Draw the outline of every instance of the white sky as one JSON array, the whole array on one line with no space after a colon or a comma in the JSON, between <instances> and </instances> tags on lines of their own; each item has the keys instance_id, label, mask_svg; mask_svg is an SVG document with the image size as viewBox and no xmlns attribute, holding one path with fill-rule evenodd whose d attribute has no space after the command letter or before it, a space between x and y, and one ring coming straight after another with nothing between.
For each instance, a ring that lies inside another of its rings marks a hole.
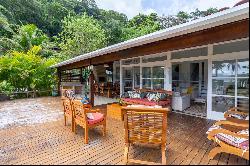
<instances>
[{"instance_id":1,"label":"white sky","mask_svg":"<svg viewBox=\"0 0 250 166\"><path fill-rule=\"evenodd\" d=\"M154 12L160 15L164 14L165 15L173 15L180 11L192 12L193 11L197 8L201 10L204 10L209 8L210 7L216 7L219 9L225 7L233 7L236 3L240 1L241 0L96 0L96 2L99 8L110 10L114 10L125 14L130 18L140 13L148 14Z\"/></svg>"}]
</instances>

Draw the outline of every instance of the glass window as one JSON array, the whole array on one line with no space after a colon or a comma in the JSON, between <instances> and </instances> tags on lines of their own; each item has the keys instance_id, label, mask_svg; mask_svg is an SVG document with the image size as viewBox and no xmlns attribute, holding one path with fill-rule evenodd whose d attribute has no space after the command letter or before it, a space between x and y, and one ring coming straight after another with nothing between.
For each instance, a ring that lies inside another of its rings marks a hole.
<instances>
[{"instance_id":1,"label":"glass window","mask_svg":"<svg viewBox=\"0 0 250 166\"><path fill-rule=\"evenodd\" d=\"M237 101L237 107L243 108L241 109L243 110L247 110L249 113L249 99L247 98L238 98Z\"/></svg>"},{"instance_id":2,"label":"glass window","mask_svg":"<svg viewBox=\"0 0 250 166\"><path fill-rule=\"evenodd\" d=\"M134 88L139 88L140 86L140 67L134 67Z\"/></svg>"},{"instance_id":3,"label":"glass window","mask_svg":"<svg viewBox=\"0 0 250 166\"><path fill-rule=\"evenodd\" d=\"M224 112L229 108L238 106L239 107L244 107L249 108L245 105L249 105L249 59L243 59L239 60L229 60L221 62L213 62L213 70L212 91L214 96L213 99L213 111ZM223 78L223 77L227 77L228 78Z\"/></svg>"},{"instance_id":4,"label":"glass window","mask_svg":"<svg viewBox=\"0 0 250 166\"><path fill-rule=\"evenodd\" d=\"M212 84L212 90L213 94L220 95L226 95L235 96L235 79L229 79L215 78L217 79L213 79Z\"/></svg>"},{"instance_id":5,"label":"glass window","mask_svg":"<svg viewBox=\"0 0 250 166\"><path fill-rule=\"evenodd\" d=\"M122 63L124 65L137 64L141 63L140 62L140 58L133 58L135 59L131 59L123 60Z\"/></svg>"},{"instance_id":6,"label":"glass window","mask_svg":"<svg viewBox=\"0 0 250 166\"><path fill-rule=\"evenodd\" d=\"M227 111L228 109L234 107L235 103L235 99L234 97L230 97L216 96L217 97L212 97L212 110L217 112L221 112L223 113Z\"/></svg>"},{"instance_id":7,"label":"glass window","mask_svg":"<svg viewBox=\"0 0 250 166\"><path fill-rule=\"evenodd\" d=\"M164 67L162 66L158 67L154 67L152 68L153 72L153 78L164 78Z\"/></svg>"},{"instance_id":8,"label":"glass window","mask_svg":"<svg viewBox=\"0 0 250 166\"><path fill-rule=\"evenodd\" d=\"M142 84L143 82L143 88L147 89L151 89L151 79L143 79Z\"/></svg>"},{"instance_id":9,"label":"glass window","mask_svg":"<svg viewBox=\"0 0 250 166\"><path fill-rule=\"evenodd\" d=\"M235 63L236 65L235 61L225 61L221 62L213 62L212 69L213 69L212 72L212 76L215 77L234 77L235 75Z\"/></svg>"},{"instance_id":10,"label":"glass window","mask_svg":"<svg viewBox=\"0 0 250 166\"><path fill-rule=\"evenodd\" d=\"M190 63L190 80L193 81L199 81L199 63Z\"/></svg>"},{"instance_id":11,"label":"glass window","mask_svg":"<svg viewBox=\"0 0 250 166\"><path fill-rule=\"evenodd\" d=\"M164 89L164 79L154 79L153 82L153 89L158 89L156 90Z\"/></svg>"},{"instance_id":12,"label":"glass window","mask_svg":"<svg viewBox=\"0 0 250 166\"><path fill-rule=\"evenodd\" d=\"M163 61L167 60L167 56L161 56L159 57L143 57L142 59L142 63L154 62L159 61Z\"/></svg>"},{"instance_id":13,"label":"glass window","mask_svg":"<svg viewBox=\"0 0 250 166\"><path fill-rule=\"evenodd\" d=\"M245 60L247 59L243 60L239 60L238 63L237 73L238 77L249 77L249 60Z\"/></svg>"},{"instance_id":14,"label":"glass window","mask_svg":"<svg viewBox=\"0 0 250 166\"><path fill-rule=\"evenodd\" d=\"M175 80L179 80L179 64L175 65L173 65L172 68L172 79Z\"/></svg>"},{"instance_id":15,"label":"glass window","mask_svg":"<svg viewBox=\"0 0 250 166\"><path fill-rule=\"evenodd\" d=\"M249 78L241 78L237 80L237 96L240 96L249 97Z\"/></svg>"},{"instance_id":16,"label":"glass window","mask_svg":"<svg viewBox=\"0 0 250 166\"><path fill-rule=\"evenodd\" d=\"M119 81L120 79L120 67L116 67L116 71L115 76L116 81Z\"/></svg>"},{"instance_id":17,"label":"glass window","mask_svg":"<svg viewBox=\"0 0 250 166\"><path fill-rule=\"evenodd\" d=\"M151 78L151 68L149 67L144 67L143 66L142 71L143 78Z\"/></svg>"},{"instance_id":18,"label":"glass window","mask_svg":"<svg viewBox=\"0 0 250 166\"><path fill-rule=\"evenodd\" d=\"M131 68L124 68L124 78L127 79L132 79L132 72Z\"/></svg>"}]
</instances>

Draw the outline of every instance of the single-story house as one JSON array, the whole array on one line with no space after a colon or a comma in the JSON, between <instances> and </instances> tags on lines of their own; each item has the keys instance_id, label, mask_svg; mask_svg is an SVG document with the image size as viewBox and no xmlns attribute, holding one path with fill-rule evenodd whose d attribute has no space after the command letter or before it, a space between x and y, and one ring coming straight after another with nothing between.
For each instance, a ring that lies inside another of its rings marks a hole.
<instances>
[{"instance_id":1,"label":"single-story house","mask_svg":"<svg viewBox=\"0 0 250 166\"><path fill-rule=\"evenodd\" d=\"M83 69L88 66L92 66L96 82L118 82L120 86L120 94L135 88L160 89L169 90L174 92L173 101L173 109L181 113L188 109L195 112L199 109L205 111L205 118L217 120L223 118L223 114L229 107L240 106L249 103L249 2L193 21L172 27L130 40L107 47L64 61L51 67L57 68L60 79L59 83L60 87L66 86L81 87L82 81L81 73ZM187 91L191 92L189 96L186 95Z\"/></svg>"}]
</instances>

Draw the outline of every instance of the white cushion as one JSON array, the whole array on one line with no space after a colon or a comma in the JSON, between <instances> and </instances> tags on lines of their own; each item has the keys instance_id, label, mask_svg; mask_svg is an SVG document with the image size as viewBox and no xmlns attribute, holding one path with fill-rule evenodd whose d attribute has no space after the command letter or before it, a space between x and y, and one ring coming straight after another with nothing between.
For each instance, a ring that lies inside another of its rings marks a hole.
<instances>
[{"instance_id":1,"label":"white cushion","mask_svg":"<svg viewBox=\"0 0 250 166\"><path fill-rule=\"evenodd\" d=\"M93 120L94 118L93 114L91 113L87 113L87 118Z\"/></svg>"}]
</instances>

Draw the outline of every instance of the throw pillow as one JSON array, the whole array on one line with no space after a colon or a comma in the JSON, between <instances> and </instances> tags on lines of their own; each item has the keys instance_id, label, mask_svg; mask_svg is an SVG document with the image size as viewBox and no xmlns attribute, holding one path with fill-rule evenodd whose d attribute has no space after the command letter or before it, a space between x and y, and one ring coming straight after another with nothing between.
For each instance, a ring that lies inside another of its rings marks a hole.
<instances>
[{"instance_id":1,"label":"throw pillow","mask_svg":"<svg viewBox=\"0 0 250 166\"><path fill-rule=\"evenodd\" d=\"M147 96L147 92L141 92L140 95L141 99L145 98Z\"/></svg>"},{"instance_id":2,"label":"throw pillow","mask_svg":"<svg viewBox=\"0 0 250 166\"><path fill-rule=\"evenodd\" d=\"M159 100L163 100L168 98L168 94L164 93L157 93L158 97L159 95Z\"/></svg>"},{"instance_id":3,"label":"throw pillow","mask_svg":"<svg viewBox=\"0 0 250 166\"><path fill-rule=\"evenodd\" d=\"M130 93L126 92L122 95L122 98L130 98L129 94Z\"/></svg>"},{"instance_id":4,"label":"throw pillow","mask_svg":"<svg viewBox=\"0 0 250 166\"><path fill-rule=\"evenodd\" d=\"M84 104L89 104L89 99L86 95L82 98L81 102Z\"/></svg>"},{"instance_id":5,"label":"throw pillow","mask_svg":"<svg viewBox=\"0 0 250 166\"><path fill-rule=\"evenodd\" d=\"M128 91L129 98L141 98L140 93L135 91Z\"/></svg>"},{"instance_id":6,"label":"throw pillow","mask_svg":"<svg viewBox=\"0 0 250 166\"><path fill-rule=\"evenodd\" d=\"M65 91L66 97L67 97L71 99L75 99L75 94L73 90L67 90Z\"/></svg>"},{"instance_id":7,"label":"throw pillow","mask_svg":"<svg viewBox=\"0 0 250 166\"><path fill-rule=\"evenodd\" d=\"M133 92L132 94L132 98L141 98L140 93L136 92Z\"/></svg>"},{"instance_id":8,"label":"throw pillow","mask_svg":"<svg viewBox=\"0 0 250 166\"><path fill-rule=\"evenodd\" d=\"M244 120L248 117L246 115L236 114L231 114L230 117L238 119Z\"/></svg>"},{"instance_id":9,"label":"throw pillow","mask_svg":"<svg viewBox=\"0 0 250 166\"><path fill-rule=\"evenodd\" d=\"M156 98L156 93L148 93L147 95L147 99L150 101L155 101L157 97Z\"/></svg>"},{"instance_id":10,"label":"throw pillow","mask_svg":"<svg viewBox=\"0 0 250 166\"><path fill-rule=\"evenodd\" d=\"M88 119L93 120L94 120L94 117L92 113L88 113L86 114Z\"/></svg>"}]
</instances>

